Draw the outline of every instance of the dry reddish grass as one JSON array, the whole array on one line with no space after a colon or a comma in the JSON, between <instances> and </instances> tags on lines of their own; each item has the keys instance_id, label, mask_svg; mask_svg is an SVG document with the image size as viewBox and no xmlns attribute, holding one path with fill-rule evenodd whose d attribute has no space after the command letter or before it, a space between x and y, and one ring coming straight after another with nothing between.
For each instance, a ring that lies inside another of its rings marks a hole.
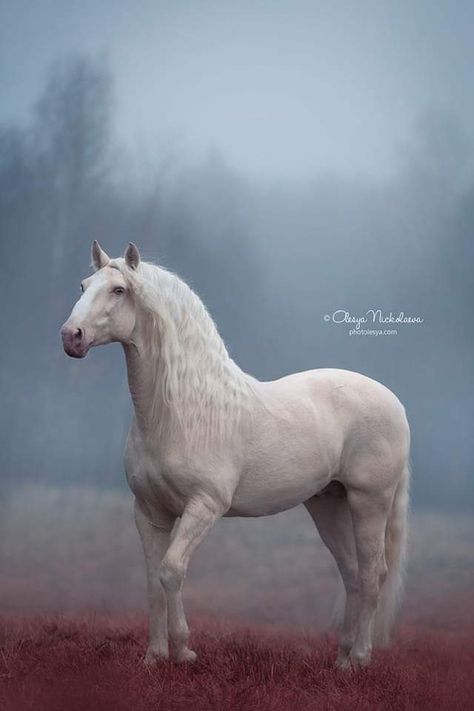
<instances>
[{"instance_id":1,"label":"dry reddish grass","mask_svg":"<svg viewBox=\"0 0 474 711\"><path fill-rule=\"evenodd\" d=\"M371 668L355 675L334 671L335 640L320 633L331 609L337 576L333 560L320 541L307 514L301 508L262 521L228 520L219 523L194 557L185 587L186 608L193 624L193 644L200 657L196 665L184 667L165 662L150 672L141 663L146 644L145 615L125 615L123 609L145 609L145 575L142 555L131 512L131 497L120 493L76 488L68 490L27 486L0 503L0 602L0 711L176 711L227 711L233 709L259 711L356 710L448 709L454 711L472 708L474 645L473 597L474 579L473 518L467 514L415 513L411 518L410 561L401 632L391 650L377 652ZM104 616L83 615L83 609L105 610ZM50 615L62 610L70 616Z\"/></svg>"},{"instance_id":2,"label":"dry reddish grass","mask_svg":"<svg viewBox=\"0 0 474 711\"><path fill-rule=\"evenodd\" d=\"M352 711L422 709L459 711L472 708L474 647L472 629L460 631L405 626L391 649L376 652L374 661L368 669L355 673L334 670L335 641L330 637L317 638L289 632L271 631L264 627L243 627L235 623L220 624L207 620L194 620L193 645L200 655L197 664L181 666L165 661L150 671L141 664L146 638L144 619L135 617L60 617L22 618L13 616L3 619L1 624L0 707L3 711L170 711L185 709L196 711L268 711L348 710Z\"/></svg>"}]
</instances>

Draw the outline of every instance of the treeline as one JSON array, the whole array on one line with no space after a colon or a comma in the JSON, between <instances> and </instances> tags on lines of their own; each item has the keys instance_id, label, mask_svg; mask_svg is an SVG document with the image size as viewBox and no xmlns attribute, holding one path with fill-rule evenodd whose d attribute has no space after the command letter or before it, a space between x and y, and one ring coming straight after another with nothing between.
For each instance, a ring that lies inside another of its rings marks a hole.
<instances>
[{"instance_id":1,"label":"treeline","mask_svg":"<svg viewBox=\"0 0 474 711\"><path fill-rule=\"evenodd\" d=\"M83 362L72 362L62 355L57 332L77 296L79 282L87 270L90 242L96 237L112 255L120 254L130 238L138 244L145 256L178 271L203 296L238 364L265 380L305 368L331 366L360 370L392 387L406 404L413 428L414 490L417 504L468 505L474 501L471 434L473 369L472 362L471 270L473 261L474 192L471 151L457 122L449 115L432 111L420 121L411 138L397 153L393 178L384 182L322 174L301 184L267 184L238 174L215 152L196 165L189 164L185 156L163 155L137 180L132 161L114 139L114 101L112 77L102 65L81 57L56 63L26 126L4 126L0 131L0 209L2 284L2 480L12 485L28 480L68 483L80 481L108 486L122 483L121 452L130 412L120 349L97 349ZM358 315L371 308L423 316L424 325L400 328L398 337L349 337L345 328L325 323L322 316L339 308Z\"/></svg>"}]
</instances>

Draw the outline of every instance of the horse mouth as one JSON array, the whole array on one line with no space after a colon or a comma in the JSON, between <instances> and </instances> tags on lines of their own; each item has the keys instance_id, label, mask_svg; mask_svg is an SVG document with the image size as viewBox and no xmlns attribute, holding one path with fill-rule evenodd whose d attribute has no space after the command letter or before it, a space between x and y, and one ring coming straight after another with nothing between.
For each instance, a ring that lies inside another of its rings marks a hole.
<instances>
[{"instance_id":1,"label":"horse mouth","mask_svg":"<svg viewBox=\"0 0 474 711\"><path fill-rule=\"evenodd\" d=\"M83 345L82 344L78 345L74 345L67 343L63 343L63 347L66 354L70 357L78 359L82 359L88 354L91 344Z\"/></svg>"}]
</instances>

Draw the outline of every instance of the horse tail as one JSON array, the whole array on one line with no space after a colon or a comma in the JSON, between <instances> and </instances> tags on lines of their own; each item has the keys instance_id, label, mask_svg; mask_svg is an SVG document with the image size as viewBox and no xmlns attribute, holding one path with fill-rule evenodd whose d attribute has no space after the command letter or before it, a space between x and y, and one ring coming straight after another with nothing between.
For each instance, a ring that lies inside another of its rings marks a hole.
<instances>
[{"instance_id":1,"label":"horse tail","mask_svg":"<svg viewBox=\"0 0 474 711\"><path fill-rule=\"evenodd\" d=\"M402 597L407 553L407 538L409 499L410 469L408 461L404 468L402 476L397 486L389 515L387 521L385 536L385 557L387 568L387 575L380 592L380 596L374 623L373 634L374 645L384 646L389 643L392 630Z\"/></svg>"}]
</instances>

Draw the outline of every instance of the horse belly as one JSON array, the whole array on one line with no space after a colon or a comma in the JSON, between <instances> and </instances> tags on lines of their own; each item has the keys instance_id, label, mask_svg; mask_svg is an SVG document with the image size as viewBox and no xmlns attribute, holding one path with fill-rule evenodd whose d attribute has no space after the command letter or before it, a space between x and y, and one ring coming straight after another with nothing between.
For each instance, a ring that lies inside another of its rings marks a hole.
<instances>
[{"instance_id":1,"label":"horse belly","mask_svg":"<svg viewBox=\"0 0 474 711\"><path fill-rule=\"evenodd\" d=\"M266 462L255 463L245 470L234 493L228 516L261 516L274 514L294 507L307 500L324 488L332 478L336 464L336 457L330 462L326 454L318 453L311 447L306 453L297 452L293 449L285 452L280 450L277 456L268 457Z\"/></svg>"},{"instance_id":2,"label":"horse belly","mask_svg":"<svg viewBox=\"0 0 474 711\"><path fill-rule=\"evenodd\" d=\"M310 498L316 493L314 485L307 485L303 487L274 487L270 490L265 490L255 491L255 486L247 491L245 486L239 486L238 490L236 491L230 508L225 515L229 517L239 516L242 517L257 517L275 514L295 507Z\"/></svg>"}]
</instances>

